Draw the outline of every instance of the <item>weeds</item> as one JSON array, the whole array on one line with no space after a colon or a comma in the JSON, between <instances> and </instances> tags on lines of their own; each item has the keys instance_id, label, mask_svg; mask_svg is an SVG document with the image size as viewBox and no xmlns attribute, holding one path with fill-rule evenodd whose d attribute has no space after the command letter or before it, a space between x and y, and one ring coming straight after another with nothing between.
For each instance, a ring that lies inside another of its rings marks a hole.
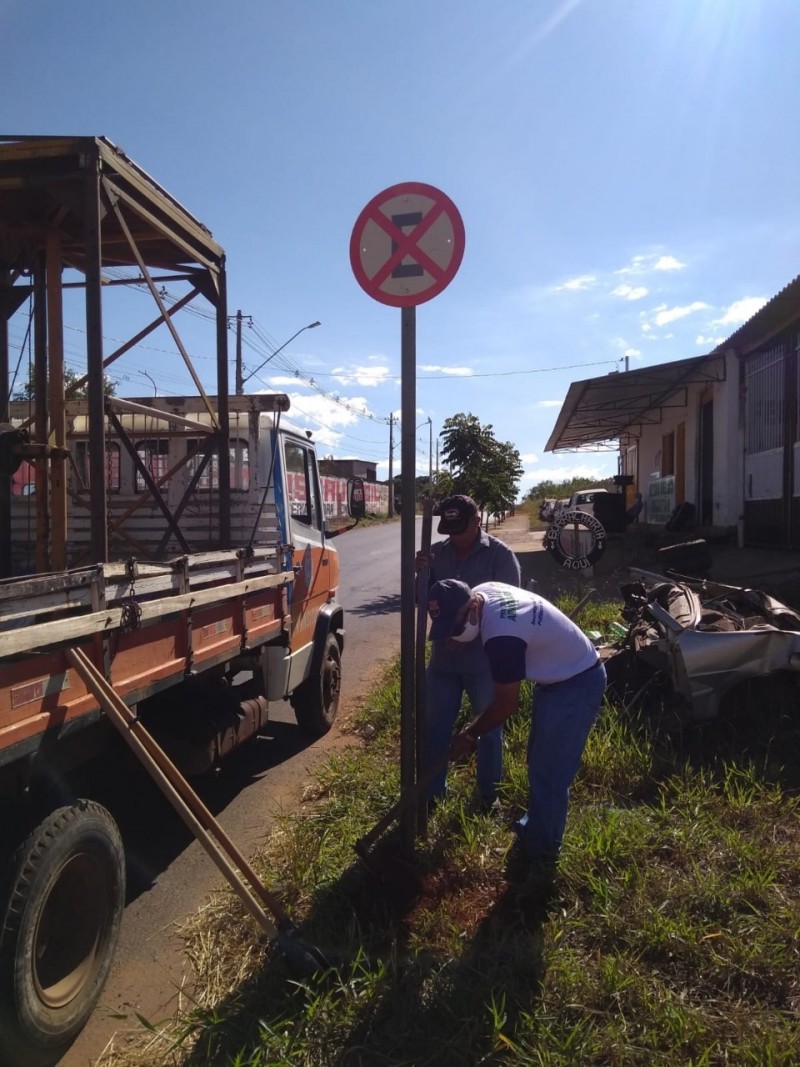
<instances>
[{"instance_id":1,"label":"weeds","mask_svg":"<svg viewBox=\"0 0 800 1067\"><path fill-rule=\"evenodd\" d=\"M231 893L220 894L189 925L185 937L201 991L192 1010L143 1036L139 1047L103 1059L102 1066L325 1067L503 1065L650 1067L740 1065L788 1067L799 1062L800 840L795 767L774 755L796 750L798 726L786 706L720 723L693 736L666 734L653 707L636 714L605 707L592 733L575 787L554 902L546 908L522 910L503 868L513 837L509 822L524 810L527 791L525 752L530 688L523 686L522 709L506 728L505 821L478 814L472 804L473 775L467 766L450 774L451 792L431 819L429 834L410 863L391 834L375 848L373 873L356 861L351 846L398 797L398 672L395 666L355 723L354 748L331 758L316 780L312 815L283 816L258 865L302 927L302 938L319 946L336 965L330 974L300 981L289 972L273 946L257 936Z\"/></svg>"}]
</instances>

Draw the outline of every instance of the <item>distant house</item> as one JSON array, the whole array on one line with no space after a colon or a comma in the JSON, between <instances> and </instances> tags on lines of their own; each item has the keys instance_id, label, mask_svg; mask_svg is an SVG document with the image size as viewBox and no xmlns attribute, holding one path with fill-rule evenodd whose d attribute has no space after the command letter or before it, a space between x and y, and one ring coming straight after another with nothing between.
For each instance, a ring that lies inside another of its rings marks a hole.
<instances>
[{"instance_id":1,"label":"distant house","mask_svg":"<svg viewBox=\"0 0 800 1067\"><path fill-rule=\"evenodd\" d=\"M340 459L327 458L319 460L319 467L321 475L346 478L358 477L367 482L376 482L377 463L358 459Z\"/></svg>"},{"instance_id":2,"label":"distant house","mask_svg":"<svg viewBox=\"0 0 800 1067\"><path fill-rule=\"evenodd\" d=\"M641 490L645 504L644 521L662 524L676 506L685 502L693 506L697 524L711 531L735 530L739 545L800 549L800 281L797 277L724 342L705 355L572 383L545 450L556 452L592 447L619 451L619 474L633 477L626 491L628 502Z\"/></svg>"}]
</instances>

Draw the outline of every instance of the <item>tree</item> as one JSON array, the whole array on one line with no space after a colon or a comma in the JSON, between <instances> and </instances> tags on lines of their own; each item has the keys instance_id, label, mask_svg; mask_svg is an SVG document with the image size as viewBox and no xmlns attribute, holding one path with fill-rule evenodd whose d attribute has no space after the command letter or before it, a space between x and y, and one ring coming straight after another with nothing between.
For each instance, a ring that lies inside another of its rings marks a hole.
<instances>
[{"instance_id":1,"label":"tree","mask_svg":"<svg viewBox=\"0 0 800 1067\"><path fill-rule=\"evenodd\" d=\"M34 371L34 366L29 364L27 381L16 391L12 395L12 400L19 401L33 400L35 394ZM65 367L64 372L64 385L65 391L83 376ZM113 397L116 393L116 382L104 374L104 395ZM72 394L71 399L86 399L88 395L88 385L84 384Z\"/></svg>"},{"instance_id":2,"label":"tree","mask_svg":"<svg viewBox=\"0 0 800 1067\"><path fill-rule=\"evenodd\" d=\"M602 487L611 492L616 492L617 488L611 477L596 479L577 476L558 483L553 482L549 480L545 480L533 486L527 493L525 499L536 502L545 499L565 499L571 497L573 493L583 489Z\"/></svg>"},{"instance_id":3,"label":"tree","mask_svg":"<svg viewBox=\"0 0 800 1067\"><path fill-rule=\"evenodd\" d=\"M459 413L445 420L441 434L443 440L442 455L452 477L454 491L472 496L481 508L493 513L504 513L516 498L519 482L524 471L518 451L511 442L500 442L496 439L491 424L482 425L475 415Z\"/></svg>"}]
</instances>

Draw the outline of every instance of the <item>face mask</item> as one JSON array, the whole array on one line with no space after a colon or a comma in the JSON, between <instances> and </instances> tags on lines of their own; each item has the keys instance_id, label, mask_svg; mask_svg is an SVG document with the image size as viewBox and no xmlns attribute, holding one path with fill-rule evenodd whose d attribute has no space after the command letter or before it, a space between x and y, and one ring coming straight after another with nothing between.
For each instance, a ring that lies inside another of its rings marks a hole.
<instances>
[{"instance_id":1,"label":"face mask","mask_svg":"<svg viewBox=\"0 0 800 1067\"><path fill-rule=\"evenodd\" d=\"M457 635L453 635L452 640L461 643L468 643L474 640L480 636L480 621L473 622L468 618L462 632Z\"/></svg>"}]
</instances>

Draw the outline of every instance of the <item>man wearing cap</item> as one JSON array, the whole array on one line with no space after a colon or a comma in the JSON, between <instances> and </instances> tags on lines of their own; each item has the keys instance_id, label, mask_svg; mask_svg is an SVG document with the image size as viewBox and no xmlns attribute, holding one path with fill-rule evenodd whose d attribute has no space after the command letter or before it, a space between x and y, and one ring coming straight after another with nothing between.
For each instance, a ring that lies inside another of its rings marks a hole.
<instances>
[{"instance_id":1,"label":"man wearing cap","mask_svg":"<svg viewBox=\"0 0 800 1067\"><path fill-rule=\"evenodd\" d=\"M489 661L494 689L491 702L454 737L450 751L451 759L461 758L473 751L486 733L494 730L517 710L521 680L535 681L535 703L527 750L529 797L527 817L517 824L520 841L533 880L545 883L552 879L566 824L570 786L578 770L586 741L603 699L606 681L605 669L593 644L577 626L550 602L534 593L493 581L471 588L460 580L448 580L436 582L428 591L432 638L470 645L479 639Z\"/></svg>"},{"instance_id":2,"label":"man wearing cap","mask_svg":"<svg viewBox=\"0 0 800 1067\"><path fill-rule=\"evenodd\" d=\"M456 644L447 640L432 639L432 649L426 676L427 735L425 764L428 768L445 762L464 693L468 696L473 714L481 712L491 701L494 689L488 661L479 641L468 644ZM521 578L520 565L512 550L499 539L482 531L478 505L470 496L456 495L441 503L438 533L447 535L447 539L433 544L428 562L421 552L417 554L417 569L429 562L430 582L457 578L471 587L492 580L519 587ZM487 732L477 745L477 783L481 807L488 811L496 803L498 786L502 776L502 726ZM429 800L434 801L444 796L446 788L446 770L445 766L429 785Z\"/></svg>"}]
</instances>

